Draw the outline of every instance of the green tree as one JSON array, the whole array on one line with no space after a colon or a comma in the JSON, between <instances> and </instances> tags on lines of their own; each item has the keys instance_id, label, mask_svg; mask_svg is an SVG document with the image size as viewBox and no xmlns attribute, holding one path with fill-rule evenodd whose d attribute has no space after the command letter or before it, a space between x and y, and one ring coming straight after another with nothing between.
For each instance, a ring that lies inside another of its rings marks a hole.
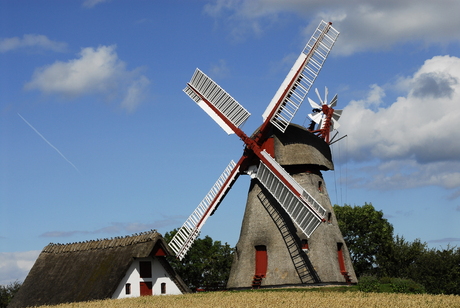
<instances>
[{"instance_id":1,"label":"green tree","mask_svg":"<svg viewBox=\"0 0 460 308\"><path fill-rule=\"evenodd\" d=\"M13 297L19 289L21 285L22 284L17 281L4 286L0 284L0 308L6 308Z\"/></svg>"},{"instance_id":2,"label":"green tree","mask_svg":"<svg viewBox=\"0 0 460 308\"><path fill-rule=\"evenodd\" d=\"M382 270L382 266L387 262L388 257L391 252L393 240L393 226L383 216L383 212L375 209L370 202L362 206L354 206L346 205L342 206L334 205L334 210L341 230L348 247L354 267L355 271L358 276L367 275L379 275Z\"/></svg>"},{"instance_id":3,"label":"green tree","mask_svg":"<svg viewBox=\"0 0 460 308\"><path fill-rule=\"evenodd\" d=\"M200 288L211 290L221 289L225 288L228 279L233 258L234 248L231 248L227 243L223 244L219 241L213 241L211 237L205 236L206 237L196 239L187 254L181 261L174 257L169 260L171 264L188 286L193 290ZM178 229L174 229L173 231L166 233L164 237L168 243L176 233Z\"/></svg>"},{"instance_id":4,"label":"green tree","mask_svg":"<svg viewBox=\"0 0 460 308\"><path fill-rule=\"evenodd\" d=\"M425 288L428 293L437 294L453 294L460 295L460 248L448 247L445 249L439 250L431 249L422 254L411 266L411 276L410 278L424 285Z\"/></svg>"},{"instance_id":5,"label":"green tree","mask_svg":"<svg viewBox=\"0 0 460 308\"><path fill-rule=\"evenodd\" d=\"M385 258L381 267L380 275L382 276L402 278L411 278L411 267L427 252L427 244L421 242L418 238L412 242L406 241L403 236L396 235L396 236L393 240L389 254Z\"/></svg>"}]
</instances>

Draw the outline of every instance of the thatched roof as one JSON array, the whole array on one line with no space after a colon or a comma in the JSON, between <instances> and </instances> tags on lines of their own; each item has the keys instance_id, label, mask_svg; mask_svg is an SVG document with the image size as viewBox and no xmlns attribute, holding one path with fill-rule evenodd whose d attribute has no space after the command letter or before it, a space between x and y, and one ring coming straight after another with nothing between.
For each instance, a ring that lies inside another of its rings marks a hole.
<instances>
[{"instance_id":1,"label":"thatched roof","mask_svg":"<svg viewBox=\"0 0 460 308\"><path fill-rule=\"evenodd\" d=\"M54 304L111 298L135 258L141 258L157 256L170 277L182 292L186 293L190 291L179 276L175 272L162 255L174 255L163 238L158 232L153 230L130 236L66 244L50 244L43 249L23 284L8 307L12 308Z\"/></svg>"},{"instance_id":2,"label":"thatched roof","mask_svg":"<svg viewBox=\"0 0 460 308\"><path fill-rule=\"evenodd\" d=\"M274 141L276 161L282 166L303 165L308 165L315 166L320 170L332 170L334 169L330 147L326 142L300 125L290 124L284 134L278 130L274 130L275 141Z\"/></svg>"}]
</instances>

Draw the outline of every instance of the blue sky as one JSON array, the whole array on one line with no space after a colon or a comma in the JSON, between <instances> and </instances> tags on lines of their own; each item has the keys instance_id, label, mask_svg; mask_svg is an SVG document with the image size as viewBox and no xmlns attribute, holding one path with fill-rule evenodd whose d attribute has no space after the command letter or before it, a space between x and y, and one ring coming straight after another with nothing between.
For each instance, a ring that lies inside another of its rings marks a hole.
<instances>
[{"instance_id":1,"label":"blue sky","mask_svg":"<svg viewBox=\"0 0 460 308\"><path fill-rule=\"evenodd\" d=\"M231 159L238 160L244 147L235 135L229 136L181 91L198 66L253 114L243 128L248 135L261 124L261 115L298 55L321 20L331 21L341 34L313 87L339 96L338 109L344 109L339 134L349 136L332 146L336 170L324 174L332 203L360 205L370 201L394 226L396 233L411 241L418 238L435 248L460 244L460 143L457 130L460 117L460 21L456 15L460 8L460 2L447 0L433 2L429 0L388 2L359 0L350 2L334 0L312 1L290 0L280 1L258 0L128 1L116 0L46 1L0 0L0 284L23 280L42 248L50 242L64 243L123 235L154 229L164 233L180 226L207 193ZM209 219L201 233L235 246L238 239L249 181L248 177L241 176L214 216ZM293 122L304 125L311 106L304 102ZM318 101L312 90L308 96Z\"/></svg>"}]
</instances>

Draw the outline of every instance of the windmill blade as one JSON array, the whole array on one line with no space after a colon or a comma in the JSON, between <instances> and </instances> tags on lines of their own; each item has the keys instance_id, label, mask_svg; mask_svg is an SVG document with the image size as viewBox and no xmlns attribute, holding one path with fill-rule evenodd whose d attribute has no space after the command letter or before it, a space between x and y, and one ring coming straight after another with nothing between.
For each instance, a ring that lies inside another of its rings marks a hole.
<instances>
[{"instance_id":1,"label":"windmill blade","mask_svg":"<svg viewBox=\"0 0 460 308\"><path fill-rule=\"evenodd\" d=\"M317 28L293 66L263 114L264 124L267 119L276 127L281 131L284 132L296 113L320 71L326 59L338 36L339 32L332 27L331 23L321 22Z\"/></svg>"},{"instance_id":2,"label":"windmill blade","mask_svg":"<svg viewBox=\"0 0 460 308\"><path fill-rule=\"evenodd\" d=\"M183 91L193 100L212 118L216 121L218 125L222 127L227 134L235 133L235 128L239 128L247 119L251 114L232 97L203 72L197 68L189 83Z\"/></svg>"},{"instance_id":3,"label":"windmill blade","mask_svg":"<svg viewBox=\"0 0 460 308\"><path fill-rule=\"evenodd\" d=\"M333 98L328 106L331 108L334 108L336 106L338 99L338 95L336 94Z\"/></svg>"},{"instance_id":4,"label":"windmill blade","mask_svg":"<svg viewBox=\"0 0 460 308\"><path fill-rule=\"evenodd\" d=\"M211 216L225 196L228 191L236 180L239 175L239 168L243 159L236 163L232 160L209 192L194 211L185 222L168 244L175 253L178 259L182 260L195 240L199 236L200 231L207 219Z\"/></svg>"},{"instance_id":5,"label":"windmill blade","mask_svg":"<svg viewBox=\"0 0 460 308\"><path fill-rule=\"evenodd\" d=\"M318 124L319 124L323 116L323 114L321 113L318 113L314 114L308 114L308 115L312 121L313 121Z\"/></svg>"},{"instance_id":6,"label":"windmill blade","mask_svg":"<svg viewBox=\"0 0 460 308\"><path fill-rule=\"evenodd\" d=\"M311 99L309 97L308 100L310 104L313 109L321 109L321 106L319 105Z\"/></svg>"},{"instance_id":7,"label":"windmill blade","mask_svg":"<svg viewBox=\"0 0 460 308\"><path fill-rule=\"evenodd\" d=\"M326 214L326 210L301 186L266 152L262 151L262 158L257 171L256 177L262 184L273 196L279 203L299 228L309 237L321 223Z\"/></svg>"},{"instance_id":8,"label":"windmill blade","mask_svg":"<svg viewBox=\"0 0 460 308\"><path fill-rule=\"evenodd\" d=\"M325 104L326 102L327 101L323 101L321 96L317 88L315 88L315 91L319 100L321 104Z\"/></svg>"},{"instance_id":9,"label":"windmill blade","mask_svg":"<svg viewBox=\"0 0 460 308\"><path fill-rule=\"evenodd\" d=\"M326 117L323 115L321 119L318 124L318 129L323 129L326 123Z\"/></svg>"},{"instance_id":10,"label":"windmill blade","mask_svg":"<svg viewBox=\"0 0 460 308\"><path fill-rule=\"evenodd\" d=\"M340 125L338 121L343 111L344 110L334 110L331 121L332 121L331 131L335 129L336 131L340 126Z\"/></svg>"},{"instance_id":11,"label":"windmill blade","mask_svg":"<svg viewBox=\"0 0 460 308\"><path fill-rule=\"evenodd\" d=\"M328 100L327 102L328 93L328 89L329 88L325 87L325 94L324 103L327 104Z\"/></svg>"},{"instance_id":12,"label":"windmill blade","mask_svg":"<svg viewBox=\"0 0 460 308\"><path fill-rule=\"evenodd\" d=\"M336 121L338 121L338 120L342 114L343 110L334 110L332 118Z\"/></svg>"}]
</instances>

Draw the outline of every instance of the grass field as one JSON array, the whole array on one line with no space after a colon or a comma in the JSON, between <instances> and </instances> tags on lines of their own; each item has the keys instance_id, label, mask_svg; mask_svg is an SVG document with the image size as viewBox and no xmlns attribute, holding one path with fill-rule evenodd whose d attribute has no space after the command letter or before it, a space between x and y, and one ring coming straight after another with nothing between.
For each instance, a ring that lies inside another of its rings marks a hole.
<instances>
[{"instance_id":1,"label":"grass field","mask_svg":"<svg viewBox=\"0 0 460 308\"><path fill-rule=\"evenodd\" d=\"M224 307L313 307L317 308L372 307L408 307L418 308L431 307L456 308L460 307L460 296L446 295L379 293L320 291L316 292L297 290L293 291L272 291L259 290L244 292L208 292L182 295L152 296L127 299L97 301L66 304L55 306L43 306L41 307L78 308L148 308L157 307L161 308L176 307L211 307L215 308Z\"/></svg>"}]
</instances>

